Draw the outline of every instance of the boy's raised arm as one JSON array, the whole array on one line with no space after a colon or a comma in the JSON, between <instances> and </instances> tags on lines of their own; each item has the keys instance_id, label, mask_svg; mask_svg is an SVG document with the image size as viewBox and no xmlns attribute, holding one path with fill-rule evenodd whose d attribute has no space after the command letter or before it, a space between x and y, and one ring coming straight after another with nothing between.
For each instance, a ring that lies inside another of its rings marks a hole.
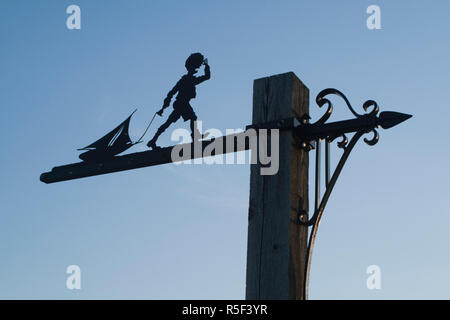
<instances>
[{"instance_id":1,"label":"boy's raised arm","mask_svg":"<svg viewBox=\"0 0 450 320\"><path fill-rule=\"evenodd\" d=\"M206 58L205 61L203 63L205 66L205 70L204 68L205 73L204 75L196 78L196 84L198 84L202 82L210 79L210 75L211 75L210 71L210 67Z\"/></svg>"}]
</instances>

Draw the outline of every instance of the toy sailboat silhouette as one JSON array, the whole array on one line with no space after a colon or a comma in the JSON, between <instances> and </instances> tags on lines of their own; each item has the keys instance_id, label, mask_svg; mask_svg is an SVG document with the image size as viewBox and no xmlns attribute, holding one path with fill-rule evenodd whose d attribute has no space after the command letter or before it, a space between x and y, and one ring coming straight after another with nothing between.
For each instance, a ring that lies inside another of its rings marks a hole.
<instances>
[{"instance_id":1,"label":"toy sailboat silhouette","mask_svg":"<svg viewBox=\"0 0 450 320\"><path fill-rule=\"evenodd\" d=\"M85 147L77 150L81 151L88 150L78 156L80 159L87 162L98 162L107 160L124 151L136 144L142 142L142 139L148 128L147 128L142 136L136 142L132 142L129 133L129 126L132 115L136 112L137 109L132 112L130 116L110 132L93 143Z\"/></svg>"}]
</instances>

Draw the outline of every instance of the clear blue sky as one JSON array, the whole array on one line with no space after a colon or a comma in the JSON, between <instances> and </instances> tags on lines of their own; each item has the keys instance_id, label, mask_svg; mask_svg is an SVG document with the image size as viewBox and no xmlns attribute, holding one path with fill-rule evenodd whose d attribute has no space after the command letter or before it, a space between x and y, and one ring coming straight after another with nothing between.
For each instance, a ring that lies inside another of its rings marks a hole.
<instances>
[{"instance_id":1,"label":"clear blue sky","mask_svg":"<svg viewBox=\"0 0 450 320\"><path fill-rule=\"evenodd\" d=\"M450 238L448 147L450 110L448 92L450 70L449 1L195 1L43 0L37 1L5 0L0 1L0 141L2 149L0 159L0 298L54 298L239 299L244 298L249 180L249 166L168 165L49 185L39 182L39 174L57 165L76 162L79 149L113 128L137 107L130 130L132 137L139 136L173 84L184 72L184 61L190 53L199 51L209 58L213 78L200 86L193 104L205 128L243 128L251 119L253 79L292 70L310 88L313 119L321 115L313 99L320 90L333 86L344 92L359 111L365 99L375 99L382 109L414 114L413 119L388 131L380 131L380 142L372 148L360 143L353 152L329 202L319 233L312 263L310 294L311 299L450 298L449 250ZM82 271L82 291L69 291L65 286L67 265L78 264ZM82 30L66 29L66 7L78 3L82 12ZM366 7L375 3L381 7L382 30L366 29ZM366 267L373 264L381 266L382 290L366 289ZM337 103L333 120L352 116ZM164 144L170 143L168 133L161 138ZM158 119L146 141L163 119ZM174 128L188 126L180 120Z\"/></svg>"}]
</instances>

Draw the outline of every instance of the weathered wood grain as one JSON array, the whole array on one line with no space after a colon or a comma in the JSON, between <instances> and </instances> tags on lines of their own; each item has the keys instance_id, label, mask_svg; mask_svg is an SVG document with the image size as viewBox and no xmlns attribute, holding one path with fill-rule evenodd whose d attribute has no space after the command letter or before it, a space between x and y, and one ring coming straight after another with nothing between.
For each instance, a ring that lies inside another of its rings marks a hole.
<instances>
[{"instance_id":1,"label":"weathered wood grain","mask_svg":"<svg viewBox=\"0 0 450 320\"><path fill-rule=\"evenodd\" d=\"M298 147L298 142L291 131L280 131L280 139L279 170L277 174L269 176L260 175L260 164L251 165L249 214L248 229L246 299L303 299L304 272L307 236L307 227L298 224L298 213L300 209L308 213L308 154ZM292 73L292 72L255 80L253 96L253 123L261 123L295 116L300 117L304 114L309 112L309 89Z\"/></svg>"}]
</instances>

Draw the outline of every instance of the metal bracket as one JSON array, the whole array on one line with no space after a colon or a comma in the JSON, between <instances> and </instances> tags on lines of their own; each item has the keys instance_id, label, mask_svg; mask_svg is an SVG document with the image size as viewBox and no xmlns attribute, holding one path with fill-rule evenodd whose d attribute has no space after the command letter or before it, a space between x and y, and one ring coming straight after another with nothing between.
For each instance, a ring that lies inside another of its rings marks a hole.
<instances>
[{"instance_id":1,"label":"metal bracket","mask_svg":"<svg viewBox=\"0 0 450 320\"><path fill-rule=\"evenodd\" d=\"M372 132L373 135L371 139L364 138L364 142L371 146L375 145L379 140L379 136L376 129L380 126L384 129L390 128L408 119L411 115L394 112L381 112L377 118L379 108L376 102L372 100L368 100L363 104L363 108L366 113L360 114L355 111L348 100L343 93L335 89L324 89L316 96L316 102L320 108L327 104L327 109L324 115L316 122L312 124L306 123L296 128L296 134L304 141L315 141L315 183L314 187L315 193L315 205L313 216L305 222L299 219L300 223L308 227L312 227L307 245L307 251L305 271L304 297L307 298L308 293L309 273L314 243L320 221L331 193L344 166L351 152L358 141L363 135ZM347 107L355 117L354 119L329 123L326 123L333 111L333 106L330 100L324 97L331 94L336 95L343 99ZM342 140L337 142L337 147L344 150L336 167L332 175L330 175L330 143L340 136ZM321 140L325 141L325 191L322 196L320 191L321 179ZM354 133L349 143L346 133Z\"/></svg>"},{"instance_id":2,"label":"metal bracket","mask_svg":"<svg viewBox=\"0 0 450 320\"><path fill-rule=\"evenodd\" d=\"M246 130L253 129L269 129L271 130L276 129L284 131L287 130L296 130L296 137L300 138L297 144L299 148L303 149L304 151L308 152L314 149L314 147L310 140L306 139L298 134L300 128L307 127L309 124L310 117L308 114L304 114L301 118L292 117L274 121L270 121L265 123L254 124L246 126Z\"/></svg>"}]
</instances>

